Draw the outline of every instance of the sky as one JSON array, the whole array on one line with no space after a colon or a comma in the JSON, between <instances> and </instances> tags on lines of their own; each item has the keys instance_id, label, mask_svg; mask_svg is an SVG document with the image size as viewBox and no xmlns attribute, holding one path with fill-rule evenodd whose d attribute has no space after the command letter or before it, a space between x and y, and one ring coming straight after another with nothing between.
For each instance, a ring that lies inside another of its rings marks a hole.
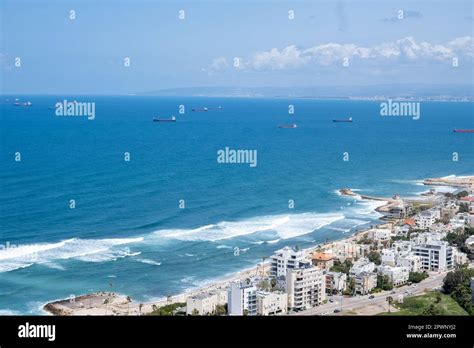
<instances>
[{"instance_id":1,"label":"sky","mask_svg":"<svg viewBox=\"0 0 474 348\"><path fill-rule=\"evenodd\" d=\"M363 0L301 1L202 1L84 0L80 1L24 0L0 0L1 29L0 36L0 94L132 94L171 88L207 86L264 87L321 86L395 84L472 84L474 52L474 16L472 0L376 1Z\"/></svg>"}]
</instances>

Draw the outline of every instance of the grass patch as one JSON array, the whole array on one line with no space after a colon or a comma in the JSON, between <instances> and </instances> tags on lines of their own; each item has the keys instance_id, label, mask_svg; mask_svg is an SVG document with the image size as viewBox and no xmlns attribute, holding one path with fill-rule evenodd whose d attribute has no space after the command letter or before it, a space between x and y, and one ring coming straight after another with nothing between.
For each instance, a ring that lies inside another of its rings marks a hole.
<instances>
[{"instance_id":1,"label":"grass patch","mask_svg":"<svg viewBox=\"0 0 474 348\"><path fill-rule=\"evenodd\" d=\"M430 292L426 294L418 296L405 298L403 303L400 304L395 301L392 305L400 311L388 313L382 313L379 315L393 315L410 316L435 315L458 316L458 315L467 316L468 314L459 304L448 295L443 294L436 292ZM427 313L427 311L432 304L437 313ZM438 295L441 301L437 304Z\"/></svg>"},{"instance_id":2,"label":"grass patch","mask_svg":"<svg viewBox=\"0 0 474 348\"><path fill-rule=\"evenodd\" d=\"M155 309L150 313L146 315L157 316L169 316L173 315L174 311L187 305L185 304L187 303L176 303L172 304L166 305Z\"/></svg>"}]
</instances>

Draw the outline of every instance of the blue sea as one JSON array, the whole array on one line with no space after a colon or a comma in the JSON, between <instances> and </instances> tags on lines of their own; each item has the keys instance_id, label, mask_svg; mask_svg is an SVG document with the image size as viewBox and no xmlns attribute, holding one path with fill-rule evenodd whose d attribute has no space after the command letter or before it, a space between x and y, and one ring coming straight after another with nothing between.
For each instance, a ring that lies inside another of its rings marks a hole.
<instances>
[{"instance_id":1,"label":"blue sea","mask_svg":"<svg viewBox=\"0 0 474 348\"><path fill-rule=\"evenodd\" d=\"M20 101L32 101L32 106L12 106L15 96L3 96L0 105L0 228L0 314L44 314L40 308L45 302L93 291L111 290L125 294L139 301L149 301L180 293L253 266L265 256L286 245L304 248L334 239L339 239L377 222L380 215L374 211L374 203L340 196L336 190L347 186L369 195L390 196L399 193L404 196L413 196L429 189L419 182L427 177L472 175L474 171L474 134L453 132L453 128L474 128L474 103L442 102L421 102L421 118L380 116L380 102L300 99L152 97L138 96L20 96ZM96 118L55 116L54 105L64 100L96 103ZM257 166L217 163L217 151L227 148L257 150ZM176 115L177 123L152 122L153 117L168 117ZM332 118L353 117L354 123L333 123ZM277 124L297 123L298 129L279 129ZM295 105L295 115L288 115L288 104ZM206 112L191 112L192 108L211 108ZM185 105L185 114L178 114L179 105ZM124 161L124 152L130 153L130 161ZM453 162L453 152L458 152L459 160ZM70 208L70 200L75 200L75 209ZM22 161L14 161L18 151ZM293 200L294 208L289 208L289 200ZM350 160L343 161L345 151Z\"/></svg>"}]
</instances>

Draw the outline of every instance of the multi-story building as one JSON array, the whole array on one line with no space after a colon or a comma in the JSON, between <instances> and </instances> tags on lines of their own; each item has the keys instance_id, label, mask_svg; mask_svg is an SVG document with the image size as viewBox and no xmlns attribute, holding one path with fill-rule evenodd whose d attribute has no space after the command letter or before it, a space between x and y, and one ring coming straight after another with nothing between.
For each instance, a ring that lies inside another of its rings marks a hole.
<instances>
[{"instance_id":1,"label":"multi-story building","mask_svg":"<svg viewBox=\"0 0 474 348\"><path fill-rule=\"evenodd\" d=\"M300 265L300 267L296 269L287 269L286 286L288 298L288 307L296 311L302 310L320 305L325 300L326 296L325 292L326 280L323 271L315 267L310 263L305 263Z\"/></svg>"},{"instance_id":2,"label":"multi-story building","mask_svg":"<svg viewBox=\"0 0 474 348\"><path fill-rule=\"evenodd\" d=\"M206 315L214 313L218 305L225 305L227 302L227 293L224 289L220 291L214 291L193 296L187 298L186 305L186 311L187 315Z\"/></svg>"},{"instance_id":3,"label":"multi-story building","mask_svg":"<svg viewBox=\"0 0 474 348\"><path fill-rule=\"evenodd\" d=\"M467 254L462 252L456 248L453 248L453 252L454 264L457 265L464 265L468 263L469 263L469 258L468 260Z\"/></svg>"},{"instance_id":4,"label":"multi-story building","mask_svg":"<svg viewBox=\"0 0 474 348\"><path fill-rule=\"evenodd\" d=\"M403 252L407 252L411 251L411 250L413 243L409 241L398 240L398 241L393 242L392 247L392 249L396 251L398 253Z\"/></svg>"},{"instance_id":5,"label":"multi-story building","mask_svg":"<svg viewBox=\"0 0 474 348\"><path fill-rule=\"evenodd\" d=\"M350 275L355 276L363 272L367 272L368 273L373 272L375 268L375 263L371 262L366 258L360 258L360 259L353 263L353 265L350 270Z\"/></svg>"},{"instance_id":6,"label":"multi-story building","mask_svg":"<svg viewBox=\"0 0 474 348\"><path fill-rule=\"evenodd\" d=\"M253 283L249 282L232 282L229 290L228 297L228 315L257 315L257 300L256 296L257 288Z\"/></svg>"},{"instance_id":7,"label":"multi-story building","mask_svg":"<svg viewBox=\"0 0 474 348\"><path fill-rule=\"evenodd\" d=\"M417 256L410 252L406 252L401 254L397 257L396 264L396 266L404 267L408 267L410 272L418 272L422 271L422 258L419 256Z\"/></svg>"},{"instance_id":8,"label":"multi-story building","mask_svg":"<svg viewBox=\"0 0 474 348\"><path fill-rule=\"evenodd\" d=\"M277 278L282 277L286 277L287 271L289 269L293 269L298 267L300 262L302 262L306 259L303 251L294 249L290 247L284 247L273 254L270 258L271 265L270 272L270 276Z\"/></svg>"},{"instance_id":9,"label":"multi-story building","mask_svg":"<svg viewBox=\"0 0 474 348\"><path fill-rule=\"evenodd\" d=\"M372 272L362 272L355 276L355 294L363 295L367 294L377 286L377 274Z\"/></svg>"},{"instance_id":10,"label":"multi-story building","mask_svg":"<svg viewBox=\"0 0 474 348\"><path fill-rule=\"evenodd\" d=\"M334 257L333 255L329 253L315 252L312 256L312 261L313 265L322 269L330 269L334 264Z\"/></svg>"},{"instance_id":11,"label":"multi-story building","mask_svg":"<svg viewBox=\"0 0 474 348\"><path fill-rule=\"evenodd\" d=\"M474 252L474 235L473 235L469 237L468 237L465 242L466 246L469 250Z\"/></svg>"},{"instance_id":12,"label":"multi-story building","mask_svg":"<svg viewBox=\"0 0 474 348\"><path fill-rule=\"evenodd\" d=\"M399 219L403 219L407 217L411 214L411 205L404 203L400 203L392 206L387 213L386 216L390 218Z\"/></svg>"},{"instance_id":13,"label":"multi-story building","mask_svg":"<svg viewBox=\"0 0 474 348\"><path fill-rule=\"evenodd\" d=\"M423 211L416 215L415 219L416 225L419 229L426 229L436 222L436 220L440 219L440 211L436 209L432 209L424 211Z\"/></svg>"},{"instance_id":14,"label":"multi-story building","mask_svg":"<svg viewBox=\"0 0 474 348\"><path fill-rule=\"evenodd\" d=\"M288 297L286 293L282 292L275 292L257 291L256 295L257 297L257 314L263 316L280 314L284 314L287 312L288 302Z\"/></svg>"},{"instance_id":15,"label":"multi-story building","mask_svg":"<svg viewBox=\"0 0 474 348\"><path fill-rule=\"evenodd\" d=\"M377 242L386 242L390 240L391 236L391 230L389 229L384 229L374 228L376 229L369 230L368 237L372 239Z\"/></svg>"},{"instance_id":16,"label":"multi-story building","mask_svg":"<svg viewBox=\"0 0 474 348\"><path fill-rule=\"evenodd\" d=\"M329 293L338 293L342 292L346 289L347 283L347 276L345 273L337 272L326 272L326 292Z\"/></svg>"},{"instance_id":17,"label":"multi-story building","mask_svg":"<svg viewBox=\"0 0 474 348\"><path fill-rule=\"evenodd\" d=\"M383 266L379 266L378 269L378 274L384 276L388 276L394 287L395 286L399 286L407 283L408 282L409 274L410 271L408 267L400 266L401 267Z\"/></svg>"},{"instance_id":18,"label":"multi-story building","mask_svg":"<svg viewBox=\"0 0 474 348\"><path fill-rule=\"evenodd\" d=\"M421 257L422 269L428 271L436 271L438 272L445 271L452 268L454 265L454 261L453 248L445 241L428 241L427 243L413 246L413 251L414 255Z\"/></svg>"},{"instance_id":19,"label":"multi-story building","mask_svg":"<svg viewBox=\"0 0 474 348\"><path fill-rule=\"evenodd\" d=\"M383 249L381 252L381 264L383 265L394 266L396 265L397 251L393 249Z\"/></svg>"},{"instance_id":20,"label":"multi-story building","mask_svg":"<svg viewBox=\"0 0 474 348\"><path fill-rule=\"evenodd\" d=\"M450 219L454 217L454 216L458 210L459 209L457 204L454 202L448 202L441 208L440 213L440 219L445 221L449 221Z\"/></svg>"}]
</instances>

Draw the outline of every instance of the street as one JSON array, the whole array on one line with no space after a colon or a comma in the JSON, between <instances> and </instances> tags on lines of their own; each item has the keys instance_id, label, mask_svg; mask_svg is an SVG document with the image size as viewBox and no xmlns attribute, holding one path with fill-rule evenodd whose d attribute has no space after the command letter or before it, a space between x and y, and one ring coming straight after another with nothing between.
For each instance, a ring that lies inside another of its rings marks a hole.
<instances>
[{"instance_id":1,"label":"street","mask_svg":"<svg viewBox=\"0 0 474 348\"><path fill-rule=\"evenodd\" d=\"M326 304L303 311L295 313L290 313L290 315L344 315L349 313L355 315L373 315L382 312L388 311L388 303L385 298L392 296L394 303L403 298L411 296L418 295L441 286L446 273L437 274L433 273L430 277L417 284L407 285L402 286L389 291L384 291L371 295L361 295L353 297L345 297L340 295L328 296L328 301ZM335 310L339 310L341 312L334 313ZM368 298L373 295L375 298ZM330 302L331 298L334 302Z\"/></svg>"}]
</instances>

